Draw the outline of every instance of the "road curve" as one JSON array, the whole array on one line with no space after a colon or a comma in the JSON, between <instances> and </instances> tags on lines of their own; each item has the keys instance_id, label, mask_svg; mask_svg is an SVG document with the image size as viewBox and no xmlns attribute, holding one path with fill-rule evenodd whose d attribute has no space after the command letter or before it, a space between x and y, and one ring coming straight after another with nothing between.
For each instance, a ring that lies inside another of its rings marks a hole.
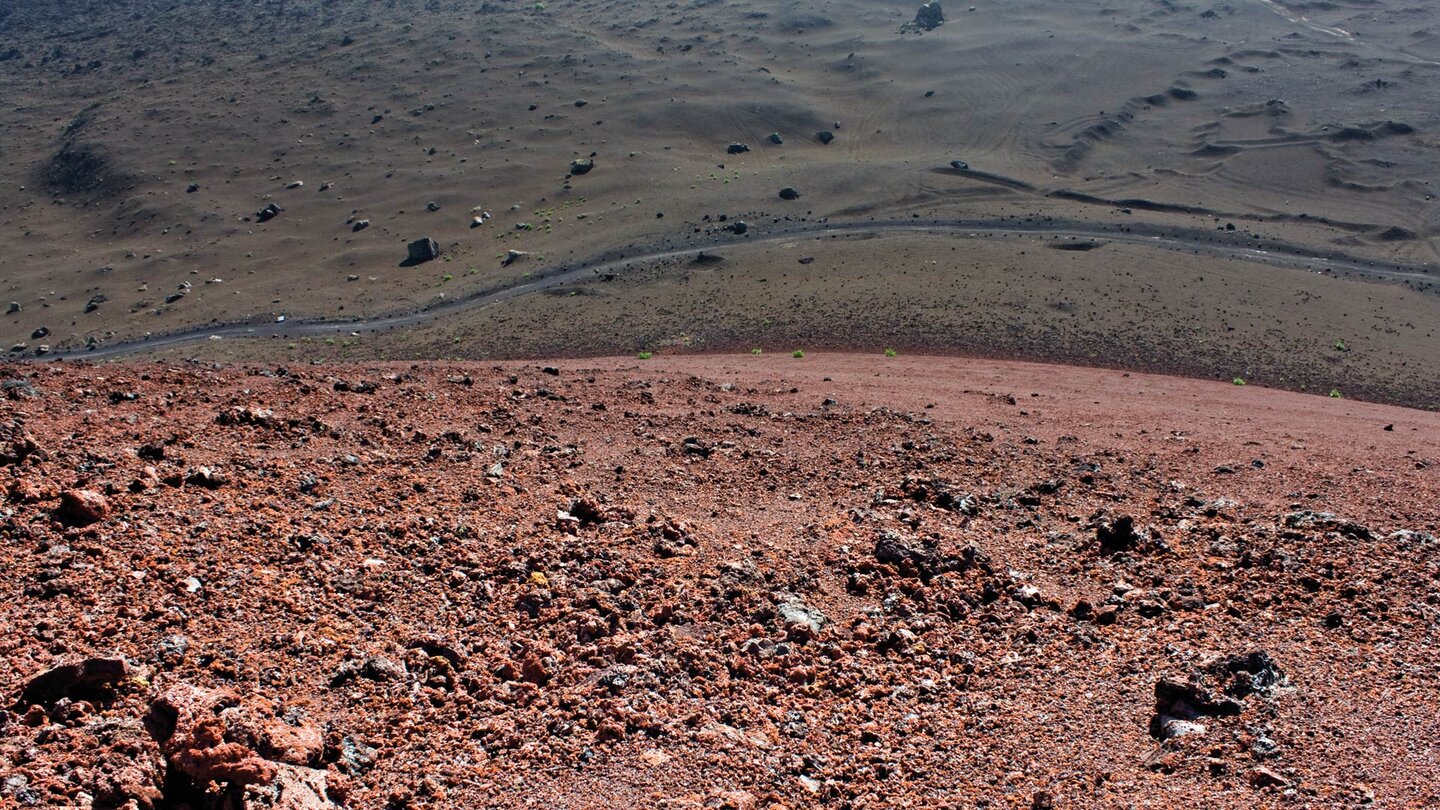
<instances>
[{"instance_id":1,"label":"road curve","mask_svg":"<svg viewBox=\"0 0 1440 810\"><path fill-rule=\"evenodd\" d=\"M1321 254L1302 247L1237 233L1215 233L1194 229L1167 229L1146 225L1108 225L1036 217L1010 220L898 220L785 223L764 232L751 231L747 236L709 234L682 247L652 248L629 254L613 251L573 265L560 264L545 269L520 282L490 288L414 311L356 320L259 320L204 326L131 340L55 352L40 359L106 360L216 338L298 338L382 331L415 325L490 306L501 302L641 264L649 264L692 255L701 250L715 250L811 237L920 233L965 238L1004 236L1115 242L1359 277L1383 281L1419 281L1440 284L1440 272L1434 268L1367 260L1336 253Z\"/></svg>"}]
</instances>

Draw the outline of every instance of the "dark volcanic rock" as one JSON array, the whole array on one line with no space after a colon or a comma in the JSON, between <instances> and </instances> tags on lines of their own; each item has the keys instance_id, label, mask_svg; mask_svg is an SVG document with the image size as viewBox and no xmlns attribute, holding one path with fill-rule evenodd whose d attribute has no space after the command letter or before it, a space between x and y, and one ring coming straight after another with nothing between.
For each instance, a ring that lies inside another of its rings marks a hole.
<instances>
[{"instance_id":1,"label":"dark volcanic rock","mask_svg":"<svg viewBox=\"0 0 1440 810\"><path fill-rule=\"evenodd\" d=\"M930 539L913 539L907 538L894 531L887 530L880 533L873 553L877 561L894 566L904 575L917 577L926 581L941 573L966 569L979 555L972 549L968 550L965 558L950 557L941 554L937 541Z\"/></svg>"},{"instance_id":2,"label":"dark volcanic rock","mask_svg":"<svg viewBox=\"0 0 1440 810\"><path fill-rule=\"evenodd\" d=\"M1143 538L1135 529L1133 516L1122 516L1112 521L1105 521L1096 527L1096 536L1102 554L1109 555L1117 554L1137 547Z\"/></svg>"},{"instance_id":3,"label":"dark volcanic rock","mask_svg":"<svg viewBox=\"0 0 1440 810\"><path fill-rule=\"evenodd\" d=\"M939 2L927 2L921 6L917 12L914 23L920 28L927 31L935 29L943 23L945 18Z\"/></svg>"},{"instance_id":4,"label":"dark volcanic rock","mask_svg":"<svg viewBox=\"0 0 1440 810\"><path fill-rule=\"evenodd\" d=\"M440 248L438 243L433 239L427 237L413 241L407 245L407 261L412 264L418 264L434 260L440 256Z\"/></svg>"},{"instance_id":5,"label":"dark volcanic rock","mask_svg":"<svg viewBox=\"0 0 1440 810\"><path fill-rule=\"evenodd\" d=\"M273 202L258 210L255 216L256 220L260 223L268 222L278 216L284 210Z\"/></svg>"},{"instance_id":6,"label":"dark volcanic rock","mask_svg":"<svg viewBox=\"0 0 1440 810\"><path fill-rule=\"evenodd\" d=\"M106 692L130 678L132 674L127 662L121 658L92 658L81 661L57 666L30 679L22 688L21 705L49 705L63 698L80 699L95 698L98 693Z\"/></svg>"}]
</instances>

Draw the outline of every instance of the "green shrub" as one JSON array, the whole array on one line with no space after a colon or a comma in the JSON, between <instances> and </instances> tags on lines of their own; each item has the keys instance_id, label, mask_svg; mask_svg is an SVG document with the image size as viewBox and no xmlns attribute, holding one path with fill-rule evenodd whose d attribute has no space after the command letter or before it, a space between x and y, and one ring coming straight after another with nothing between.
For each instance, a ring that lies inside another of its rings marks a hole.
<instances>
[{"instance_id":1,"label":"green shrub","mask_svg":"<svg viewBox=\"0 0 1440 810\"><path fill-rule=\"evenodd\" d=\"M896 350L890 348L884 349L884 357L896 357L897 355Z\"/></svg>"},{"instance_id":2,"label":"green shrub","mask_svg":"<svg viewBox=\"0 0 1440 810\"><path fill-rule=\"evenodd\" d=\"M1237 376L1238 377L1234 377L1232 381L1234 385L1238 386L1242 386L1246 385L1245 379Z\"/></svg>"},{"instance_id":3,"label":"green shrub","mask_svg":"<svg viewBox=\"0 0 1440 810\"><path fill-rule=\"evenodd\" d=\"M763 348L752 348L751 353L753 355L763 355Z\"/></svg>"},{"instance_id":4,"label":"green shrub","mask_svg":"<svg viewBox=\"0 0 1440 810\"><path fill-rule=\"evenodd\" d=\"M797 349L792 352L792 357L799 359L805 357L803 350Z\"/></svg>"},{"instance_id":5,"label":"green shrub","mask_svg":"<svg viewBox=\"0 0 1440 810\"><path fill-rule=\"evenodd\" d=\"M653 353L649 351L642 351L637 354L637 358L641 360L647 360L652 358Z\"/></svg>"}]
</instances>

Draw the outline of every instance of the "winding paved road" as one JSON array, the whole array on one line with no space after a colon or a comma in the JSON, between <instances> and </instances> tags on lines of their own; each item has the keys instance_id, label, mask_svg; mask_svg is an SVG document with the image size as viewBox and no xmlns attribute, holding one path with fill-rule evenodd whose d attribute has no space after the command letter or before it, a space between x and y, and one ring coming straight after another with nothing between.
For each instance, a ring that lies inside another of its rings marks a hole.
<instances>
[{"instance_id":1,"label":"winding paved road","mask_svg":"<svg viewBox=\"0 0 1440 810\"><path fill-rule=\"evenodd\" d=\"M779 226L763 233L754 228L747 236L709 235L680 248L654 248L630 254L614 252L575 264L551 266L518 283L494 287L419 310L358 320L252 321L199 327L137 339L56 352L42 358L103 360L215 338L296 338L385 331L415 325L471 311L569 283L589 280L602 274L615 273L638 264L651 264L708 251L811 237L921 233L963 238L1018 237L1123 243L1309 270L1355 275L1374 280L1440 282L1440 272L1433 268L1366 260L1335 253L1320 255L1293 245L1256 239L1241 232L1210 232L1192 229L1168 230L1141 224L1114 226L1044 218L1028 220L905 220L803 223Z\"/></svg>"}]
</instances>

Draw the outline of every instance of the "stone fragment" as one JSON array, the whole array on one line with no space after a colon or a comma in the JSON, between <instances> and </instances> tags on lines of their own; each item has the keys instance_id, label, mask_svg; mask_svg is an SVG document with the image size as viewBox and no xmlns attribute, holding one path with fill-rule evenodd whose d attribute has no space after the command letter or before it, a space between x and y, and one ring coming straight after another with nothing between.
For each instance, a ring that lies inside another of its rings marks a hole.
<instances>
[{"instance_id":1,"label":"stone fragment","mask_svg":"<svg viewBox=\"0 0 1440 810\"><path fill-rule=\"evenodd\" d=\"M87 526L103 520L109 515L109 504L105 496L92 490L68 490L61 493L61 502L57 514L61 521L69 525L79 527Z\"/></svg>"}]
</instances>

